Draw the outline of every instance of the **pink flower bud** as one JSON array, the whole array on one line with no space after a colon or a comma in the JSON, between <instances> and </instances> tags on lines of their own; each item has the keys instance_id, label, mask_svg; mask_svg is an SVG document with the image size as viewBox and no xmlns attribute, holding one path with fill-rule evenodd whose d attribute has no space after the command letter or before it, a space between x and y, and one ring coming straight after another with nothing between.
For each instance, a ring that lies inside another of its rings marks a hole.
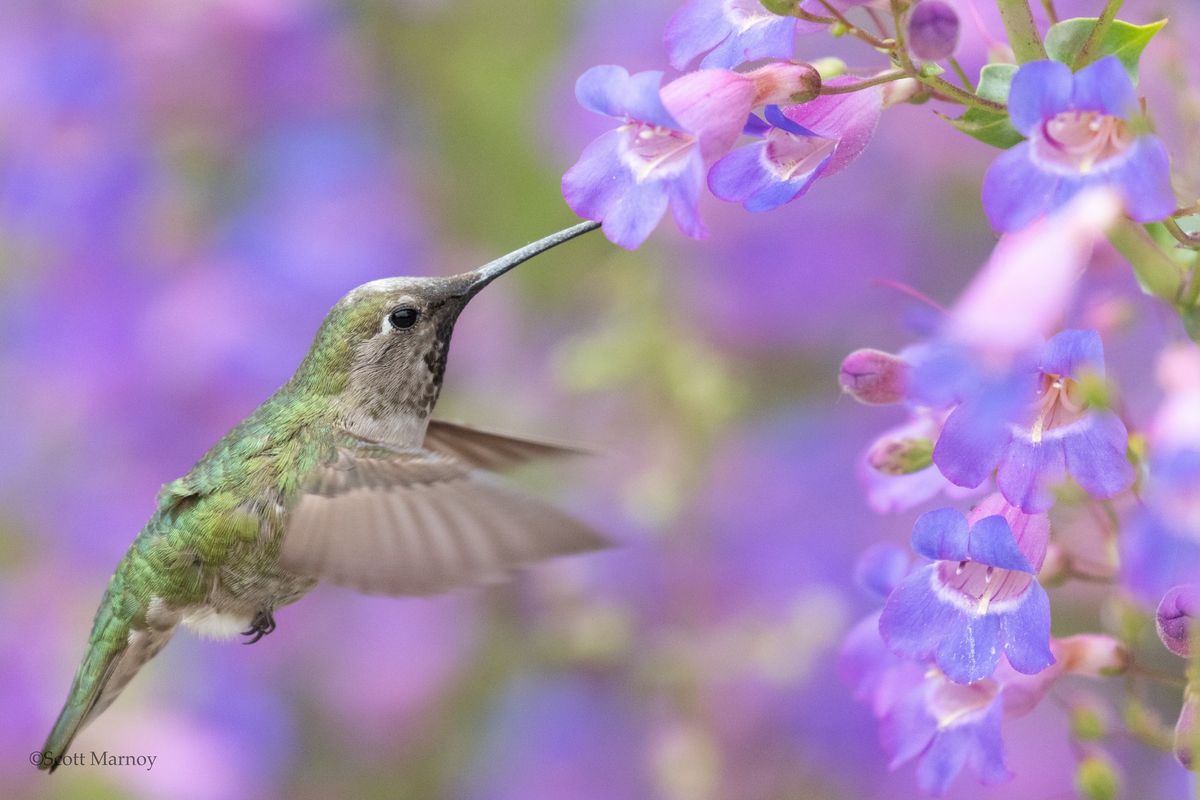
<instances>
[{"instance_id":1,"label":"pink flower bud","mask_svg":"<svg viewBox=\"0 0 1200 800\"><path fill-rule=\"evenodd\" d=\"M904 399L909 366L904 360L893 354L869 348L863 348L853 352L844 359L840 369L839 382L843 391L861 403L875 405L899 403Z\"/></svg>"},{"instance_id":2,"label":"pink flower bud","mask_svg":"<svg viewBox=\"0 0 1200 800\"><path fill-rule=\"evenodd\" d=\"M939 61L952 56L958 44L960 27L958 15L953 6L943 0L923 0L913 10L908 24L909 42L912 53L918 58L925 61Z\"/></svg>"},{"instance_id":3,"label":"pink flower bud","mask_svg":"<svg viewBox=\"0 0 1200 800\"><path fill-rule=\"evenodd\" d=\"M1156 627L1160 638L1164 645L1175 654L1185 658L1190 657L1194 622L1191 621L1200 613L1200 585L1190 584L1172 587L1161 600L1156 613Z\"/></svg>"},{"instance_id":4,"label":"pink flower bud","mask_svg":"<svg viewBox=\"0 0 1200 800\"><path fill-rule=\"evenodd\" d=\"M754 106L800 103L808 102L819 95L822 83L821 76L814 67L806 63L775 62L743 74L754 82L755 90Z\"/></svg>"},{"instance_id":5,"label":"pink flower bud","mask_svg":"<svg viewBox=\"0 0 1200 800\"><path fill-rule=\"evenodd\" d=\"M1053 640L1051 647L1057 661L1062 665L1064 672L1094 677L1116 675L1125 672L1132 662L1132 655L1124 644L1110 636L1098 634L1080 634Z\"/></svg>"}]
</instances>

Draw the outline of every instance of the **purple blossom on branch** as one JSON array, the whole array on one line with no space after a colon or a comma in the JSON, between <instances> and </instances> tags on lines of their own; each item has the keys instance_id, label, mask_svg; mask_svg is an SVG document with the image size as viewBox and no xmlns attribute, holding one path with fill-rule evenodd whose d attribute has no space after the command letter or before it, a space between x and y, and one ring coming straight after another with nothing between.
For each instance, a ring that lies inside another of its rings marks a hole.
<instances>
[{"instance_id":1,"label":"purple blossom on branch","mask_svg":"<svg viewBox=\"0 0 1200 800\"><path fill-rule=\"evenodd\" d=\"M804 194L818 178L830 176L842 170L861 154L873 135L882 109L882 90L877 86L853 92L820 96L808 102L783 108L770 106L765 110L766 124L760 128L762 140L735 150L716 163L709 174L709 186L714 195L724 200L741 203L749 212L772 210ZM848 86L858 82L858 78L842 77L825 82L829 86Z\"/></svg>"},{"instance_id":2,"label":"purple blossom on branch","mask_svg":"<svg viewBox=\"0 0 1200 800\"><path fill-rule=\"evenodd\" d=\"M900 656L933 661L953 681L966 684L991 676L999 663L1001 652L1017 672L1034 674L1055 662L1049 648L1050 618L1049 599L1034 577L1045 555L1050 525L1045 515L1028 515L1008 504L997 494L984 499L968 518L952 507L928 512L918 519L913 530L913 549L934 562L911 573L888 598L880 619L880 631L887 645Z\"/></svg>"},{"instance_id":3,"label":"purple blossom on branch","mask_svg":"<svg viewBox=\"0 0 1200 800\"><path fill-rule=\"evenodd\" d=\"M1169 215L1176 206L1170 183L1168 152L1156 136L1138 133L1129 120L1139 112L1133 83L1118 59L1108 55L1074 74L1063 64L1051 60L1024 63L1014 76L1008 100L1009 113L1014 127L1028 139L1002 154L985 173L982 195L983 205L994 228L1012 232L1062 205L1087 187L1107 185L1120 192L1127 215L1139 222L1155 221Z\"/></svg>"},{"instance_id":4,"label":"purple blossom on branch","mask_svg":"<svg viewBox=\"0 0 1200 800\"><path fill-rule=\"evenodd\" d=\"M997 377L984 377L968 356L958 352L937 352L915 368L913 382L934 406L950 401L958 403L947 420L933 452L933 461L948 479L962 487L979 487L996 469L998 487L1007 500L1029 514L1044 511L1054 503L1050 488L1069 474L1086 491L1094 497L1109 498L1128 488L1136 477L1126 455L1128 433L1121 419L1110 410L1089 407L1082 396L1079 381L1087 375L1104 378L1104 357L1101 339L1096 331L1070 330L1058 333L1036 352L1018 359L1013 369Z\"/></svg>"}]
</instances>

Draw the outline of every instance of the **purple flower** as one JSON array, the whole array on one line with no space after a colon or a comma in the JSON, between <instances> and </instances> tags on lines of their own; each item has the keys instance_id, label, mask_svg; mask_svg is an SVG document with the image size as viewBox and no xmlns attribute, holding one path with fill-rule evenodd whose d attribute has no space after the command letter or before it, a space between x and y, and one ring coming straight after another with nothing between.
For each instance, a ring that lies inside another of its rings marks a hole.
<instances>
[{"instance_id":1,"label":"purple flower","mask_svg":"<svg viewBox=\"0 0 1200 800\"><path fill-rule=\"evenodd\" d=\"M908 23L909 45L914 55L925 61L938 61L952 56L958 44L960 29L959 17L953 6L943 0L923 0L913 9Z\"/></svg>"},{"instance_id":2,"label":"purple flower","mask_svg":"<svg viewBox=\"0 0 1200 800\"><path fill-rule=\"evenodd\" d=\"M928 677L899 701L883 722L882 735L894 754L889 766L894 769L913 760L917 761L917 781L923 791L938 795L943 793L968 764L983 783L994 784L1009 780L1012 776L1005 763L1004 745L1001 733L1004 706L999 684L991 679L966 686L946 680L944 676L935 674Z\"/></svg>"},{"instance_id":3,"label":"purple flower","mask_svg":"<svg viewBox=\"0 0 1200 800\"><path fill-rule=\"evenodd\" d=\"M1143 223L1163 218L1176 207L1170 184L1167 150L1156 136L1136 133L1127 119L1139 112L1133 83L1117 58L1108 55L1072 75L1068 67L1055 61L1037 61L1023 64L1014 77L1007 103L1013 126L1028 139L1002 154L990 167L983 182L983 203L992 225L1000 231L1013 231L1060 206L1088 186L1109 185L1121 194L1128 216Z\"/></svg>"},{"instance_id":4,"label":"purple flower","mask_svg":"<svg viewBox=\"0 0 1200 800\"><path fill-rule=\"evenodd\" d=\"M748 211L764 211L774 209L804 194L816 179L836 174L861 154L874 132L882 107L882 91L876 86L856 92L820 96L809 102L784 108L768 107L765 112L766 121L760 141L733 151L715 164L709 175L709 189L720 199L741 203ZM845 77L832 79L827 85L837 86L852 84L859 79Z\"/></svg>"},{"instance_id":5,"label":"purple flower","mask_svg":"<svg viewBox=\"0 0 1200 800\"><path fill-rule=\"evenodd\" d=\"M1174 587L1166 593L1159 604L1156 614L1156 627L1160 638L1165 646L1175 654L1188 659L1191 654L1191 643L1194 633L1192 620L1200 615L1200 584L1186 584Z\"/></svg>"},{"instance_id":6,"label":"purple flower","mask_svg":"<svg viewBox=\"0 0 1200 800\"><path fill-rule=\"evenodd\" d=\"M609 65L594 67L582 75L576 85L577 100L591 111L621 119L623 124L592 142L562 178L562 190L569 207L583 217L602 221L605 235L616 244L633 249L644 241L670 205L677 224L687 235L697 238L707 235L697 208L706 166L729 150L740 133L757 94L753 79L725 70L704 70L686 75L661 88L662 72L642 72L631 76L624 68Z\"/></svg>"},{"instance_id":7,"label":"purple flower","mask_svg":"<svg viewBox=\"0 0 1200 800\"><path fill-rule=\"evenodd\" d=\"M913 572L889 597L880 616L880 632L890 648L900 656L935 662L952 681L969 684L993 674L1003 652L1012 668L1024 674L1034 674L1055 662L1049 648L1050 612L1048 597L1034 577L1045 555L1050 523L1044 515L1027 515L995 494L983 500L972 512L970 520L954 508L943 508L923 514L914 525L913 545L917 552L935 562Z\"/></svg>"},{"instance_id":8,"label":"purple flower","mask_svg":"<svg viewBox=\"0 0 1200 800\"><path fill-rule=\"evenodd\" d=\"M795 17L777 15L770 12L757 0L690 0L671 17L664 32L664 39L671 65L678 70L685 70L690 63L703 54L699 67L704 68L733 68L745 62L766 58L790 59L793 54L797 30L814 30L819 26L803 22Z\"/></svg>"},{"instance_id":9,"label":"purple flower","mask_svg":"<svg viewBox=\"0 0 1200 800\"><path fill-rule=\"evenodd\" d=\"M917 367L914 382L920 384L924 372L926 385L920 391L943 396L966 395L948 418L933 452L934 463L949 480L962 487L977 487L997 468L997 486L1008 500L1030 514L1044 511L1054 503L1049 488L1069 474L1082 488L1095 497L1110 498L1131 486L1135 474L1126 456L1128 432L1120 418L1111 411L1088 407L1081 397L1078 382L1086 373L1103 378L1104 360L1102 341L1095 331L1069 330L1058 333L1028 359L1019 359L1012 371L990 382L981 380L971 367L952 357L938 356Z\"/></svg>"}]
</instances>

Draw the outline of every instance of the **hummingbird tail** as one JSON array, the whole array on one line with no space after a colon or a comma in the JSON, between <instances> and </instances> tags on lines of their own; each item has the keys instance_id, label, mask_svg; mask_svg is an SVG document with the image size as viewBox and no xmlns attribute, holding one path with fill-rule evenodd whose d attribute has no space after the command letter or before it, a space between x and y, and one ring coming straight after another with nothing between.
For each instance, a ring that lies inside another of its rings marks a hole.
<instances>
[{"instance_id":1,"label":"hummingbird tail","mask_svg":"<svg viewBox=\"0 0 1200 800\"><path fill-rule=\"evenodd\" d=\"M134 626L130 620L121 618L106 594L94 624L87 652L75 675L68 699L42 749L38 768L52 773L61 763L77 734L111 704L141 667L165 645L174 631L174 624L164 627Z\"/></svg>"}]
</instances>

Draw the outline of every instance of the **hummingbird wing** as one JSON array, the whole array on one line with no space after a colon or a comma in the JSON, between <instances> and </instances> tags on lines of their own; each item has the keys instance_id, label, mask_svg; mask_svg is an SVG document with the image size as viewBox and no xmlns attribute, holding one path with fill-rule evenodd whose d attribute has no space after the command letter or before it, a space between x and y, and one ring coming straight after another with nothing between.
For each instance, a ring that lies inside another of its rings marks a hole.
<instances>
[{"instance_id":1,"label":"hummingbird wing","mask_svg":"<svg viewBox=\"0 0 1200 800\"><path fill-rule=\"evenodd\" d=\"M601 548L608 544L600 535L555 507L501 485L457 458L421 449L406 450L373 443L338 448L336 458L307 475L299 496L288 515L279 561L286 570L374 594L427 595L457 587L502 580L516 567L550 557Z\"/></svg>"},{"instance_id":2,"label":"hummingbird wing","mask_svg":"<svg viewBox=\"0 0 1200 800\"><path fill-rule=\"evenodd\" d=\"M500 471L538 460L586 454L583 450L567 445L512 436L457 423L434 419L429 422L424 442L424 448L433 452L451 456L475 467L492 471Z\"/></svg>"}]
</instances>

